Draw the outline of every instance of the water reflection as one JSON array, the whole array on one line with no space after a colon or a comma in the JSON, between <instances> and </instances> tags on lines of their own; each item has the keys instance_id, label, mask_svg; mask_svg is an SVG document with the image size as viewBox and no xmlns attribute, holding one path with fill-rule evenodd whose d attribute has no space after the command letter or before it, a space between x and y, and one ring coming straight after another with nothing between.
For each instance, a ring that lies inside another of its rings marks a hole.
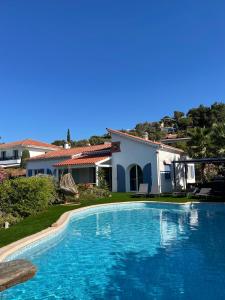
<instances>
[{"instance_id":1,"label":"water reflection","mask_svg":"<svg viewBox=\"0 0 225 300\"><path fill-rule=\"evenodd\" d=\"M160 230L161 242L161 246L167 246L182 239L187 239L189 235L189 231L193 225L196 228L198 225L198 210L196 209L191 209L189 206L188 210L185 206L185 209L180 211L176 213L173 212L175 211L164 210L160 210Z\"/></svg>"},{"instance_id":2,"label":"water reflection","mask_svg":"<svg viewBox=\"0 0 225 300\"><path fill-rule=\"evenodd\" d=\"M196 209L191 209L190 212L189 221L190 225L197 227L198 225L198 210Z\"/></svg>"},{"instance_id":3,"label":"water reflection","mask_svg":"<svg viewBox=\"0 0 225 300\"><path fill-rule=\"evenodd\" d=\"M196 205L174 206L169 205L159 206L149 205L144 208L109 212L96 213L72 222L68 228L65 238L51 248L47 248L31 259L37 265L39 271L36 277L32 280L7 291L8 299L22 300L27 299L125 299L133 300L140 299L158 299L162 300L179 299L225 299L225 291L224 287L225 277L225 237L223 230L225 223L225 206Z\"/></svg>"},{"instance_id":4,"label":"water reflection","mask_svg":"<svg viewBox=\"0 0 225 300\"><path fill-rule=\"evenodd\" d=\"M111 234L111 227L110 223L106 223L104 222L100 223L100 219L101 215L100 213L96 213L96 236L103 236L109 238L110 238Z\"/></svg>"}]
</instances>

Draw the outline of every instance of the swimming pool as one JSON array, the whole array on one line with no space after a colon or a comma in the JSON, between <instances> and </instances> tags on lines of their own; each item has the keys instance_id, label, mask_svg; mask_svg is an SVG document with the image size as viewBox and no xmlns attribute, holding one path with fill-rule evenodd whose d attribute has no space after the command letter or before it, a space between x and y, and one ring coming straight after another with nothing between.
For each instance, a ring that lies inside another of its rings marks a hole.
<instances>
[{"instance_id":1,"label":"swimming pool","mask_svg":"<svg viewBox=\"0 0 225 300\"><path fill-rule=\"evenodd\" d=\"M32 280L14 287L4 292L3 299L11 300L54 299L154 299L225 299L225 236L224 232L225 224L225 205L221 204L212 205L208 204L183 205L150 203L131 203L96 207L74 214L65 230L15 254L8 258L25 258L30 260L38 267L38 273Z\"/></svg>"}]
</instances>

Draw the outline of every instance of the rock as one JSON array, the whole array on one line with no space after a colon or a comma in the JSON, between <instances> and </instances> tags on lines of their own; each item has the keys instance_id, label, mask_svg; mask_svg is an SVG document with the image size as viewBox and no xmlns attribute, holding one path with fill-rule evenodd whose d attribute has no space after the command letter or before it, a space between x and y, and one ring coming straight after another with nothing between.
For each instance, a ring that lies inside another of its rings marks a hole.
<instances>
[{"instance_id":1,"label":"rock","mask_svg":"<svg viewBox=\"0 0 225 300\"><path fill-rule=\"evenodd\" d=\"M15 285L26 281L32 278L35 274L37 270L35 266L31 263L28 261L20 259L11 261L7 262L4 262L0 263L0 292L11 287Z\"/></svg>"}]
</instances>

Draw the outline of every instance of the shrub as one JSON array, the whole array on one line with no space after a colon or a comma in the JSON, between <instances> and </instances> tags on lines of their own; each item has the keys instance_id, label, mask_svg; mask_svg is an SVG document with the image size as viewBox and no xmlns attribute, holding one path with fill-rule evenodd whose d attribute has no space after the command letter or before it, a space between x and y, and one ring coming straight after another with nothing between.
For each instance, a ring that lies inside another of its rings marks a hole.
<instances>
[{"instance_id":1,"label":"shrub","mask_svg":"<svg viewBox=\"0 0 225 300\"><path fill-rule=\"evenodd\" d=\"M109 190L109 187L107 182L106 177L105 169L102 168L98 170L98 176L99 184L99 188L106 190Z\"/></svg>"},{"instance_id":2,"label":"shrub","mask_svg":"<svg viewBox=\"0 0 225 300\"><path fill-rule=\"evenodd\" d=\"M10 196L12 192L11 180L3 180L5 181L0 184L0 212L10 213L13 210Z\"/></svg>"},{"instance_id":3,"label":"shrub","mask_svg":"<svg viewBox=\"0 0 225 300\"><path fill-rule=\"evenodd\" d=\"M110 193L108 189L104 189L99 187L88 184L79 184L78 187L79 192L80 196L80 200L93 200L95 199L109 197Z\"/></svg>"},{"instance_id":4,"label":"shrub","mask_svg":"<svg viewBox=\"0 0 225 300\"><path fill-rule=\"evenodd\" d=\"M55 187L54 182L51 178L47 177L32 177L28 178L19 178L12 180L7 180L2 183L0 187L0 211L7 213L17 213L21 216L24 217L35 214L47 208L49 204L53 202L55 198Z\"/></svg>"},{"instance_id":5,"label":"shrub","mask_svg":"<svg viewBox=\"0 0 225 300\"><path fill-rule=\"evenodd\" d=\"M2 168L0 168L0 182L1 184L4 180L8 179L8 175L6 171Z\"/></svg>"},{"instance_id":6,"label":"shrub","mask_svg":"<svg viewBox=\"0 0 225 300\"><path fill-rule=\"evenodd\" d=\"M3 227L4 227L5 223L6 222L7 222L11 225L13 225L17 223L23 219L20 216L11 214L0 214L0 228Z\"/></svg>"}]
</instances>

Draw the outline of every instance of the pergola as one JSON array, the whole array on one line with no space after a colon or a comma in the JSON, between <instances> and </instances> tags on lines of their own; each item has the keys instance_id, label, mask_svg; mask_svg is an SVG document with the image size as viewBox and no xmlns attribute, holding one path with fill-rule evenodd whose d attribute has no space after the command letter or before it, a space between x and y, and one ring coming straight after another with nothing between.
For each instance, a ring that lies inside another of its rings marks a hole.
<instances>
[{"instance_id":1,"label":"pergola","mask_svg":"<svg viewBox=\"0 0 225 300\"><path fill-rule=\"evenodd\" d=\"M224 163L225 165L225 158L201 158L199 159L190 159L186 160L182 159L180 160L176 160L171 163L173 163L174 179L174 186L176 189L176 164L183 164L184 166L185 182L186 188L187 186L187 165L190 164L199 164L197 163L204 164L211 164L209 163L216 164L220 164Z\"/></svg>"}]
</instances>

